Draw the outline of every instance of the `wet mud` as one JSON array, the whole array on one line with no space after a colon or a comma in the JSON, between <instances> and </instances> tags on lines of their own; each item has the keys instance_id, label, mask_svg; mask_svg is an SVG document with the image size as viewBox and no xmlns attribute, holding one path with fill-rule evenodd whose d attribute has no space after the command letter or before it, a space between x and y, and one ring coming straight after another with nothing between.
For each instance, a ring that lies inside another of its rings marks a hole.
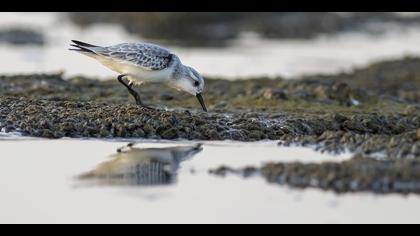
<instances>
[{"instance_id":1,"label":"wet mud","mask_svg":"<svg viewBox=\"0 0 420 236\"><path fill-rule=\"evenodd\" d=\"M66 14L71 21L82 27L102 23L114 23L122 26L129 32L150 40L164 42L171 44L194 46L227 46L230 41L239 37L243 32L253 32L265 38L288 39L310 39L322 35L356 31L378 35L386 31L386 24L397 26L409 25L418 26L420 17L416 16L406 17L392 13L378 12L329 13L325 12L220 12L203 13L179 12L168 13L150 12L73 12Z\"/></svg>"},{"instance_id":2,"label":"wet mud","mask_svg":"<svg viewBox=\"0 0 420 236\"><path fill-rule=\"evenodd\" d=\"M418 192L417 162L420 156L420 58L407 58L382 62L355 69L351 72L332 75L313 75L295 79L273 78L254 78L231 81L220 78L206 78L206 89L204 96L209 112L203 112L195 97L158 84L149 84L137 88L146 104L153 108L143 108L136 105L124 87L114 78L104 81L81 77L75 77L65 80L61 74L0 76L0 127L3 132L20 132L24 135L47 138L78 137L112 138L123 137L163 139L259 141L268 139L279 141L279 145L289 146L294 145L311 147L323 152L336 153L351 151L356 157L344 163L302 164L272 163L262 167L253 167L271 182L285 183L299 187L314 186L339 192L371 190L377 192Z\"/></svg>"}]
</instances>

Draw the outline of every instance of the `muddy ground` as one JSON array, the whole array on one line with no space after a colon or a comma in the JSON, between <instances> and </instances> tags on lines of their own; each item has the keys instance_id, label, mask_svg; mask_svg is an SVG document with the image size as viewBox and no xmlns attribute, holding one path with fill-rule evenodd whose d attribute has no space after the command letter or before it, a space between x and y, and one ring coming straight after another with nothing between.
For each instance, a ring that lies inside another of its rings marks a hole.
<instances>
[{"instance_id":1,"label":"muddy ground","mask_svg":"<svg viewBox=\"0 0 420 236\"><path fill-rule=\"evenodd\" d=\"M155 42L164 41L169 44L205 46L227 46L230 40L237 38L244 32L254 32L266 38L310 39L322 35L353 31L365 32L373 34L379 34L385 32L384 22L396 26L418 26L420 22L420 16L405 17L388 12L361 12L345 13L323 12L194 12L128 12L74 12L66 14L70 20L80 26L87 26L99 23L113 23L121 25L129 32Z\"/></svg>"},{"instance_id":2,"label":"muddy ground","mask_svg":"<svg viewBox=\"0 0 420 236\"><path fill-rule=\"evenodd\" d=\"M202 112L199 104L193 96L160 85L150 84L138 88L145 103L151 105L152 109L138 107L125 89L115 79L101 81L90 78L76 77L65 80L61 74L0 76L0 127L4 132L19 131L25 135L49 138L74 137L96 137L101 138L124 137L167 139L256 141L265 139L278 140L280 145L296 145L309 146L322 151L337 153L348 150L354 152L356 157L342 164L327 163L323 164L292 164L272 163L261 167L251 167L271 181L298 187L319 187L339 192L372 190L378 192L419 192L419 187L420 135L420 58L405 58L403 59L378 63L346 73L325 76L316 75L290 80L279 78L257 78L246 80L229 81L218 78L206 78L207 85L204 93L209 112ZM226 173L227 166L211 173ZM242 172L233 170L228 172Z\"/></svg>"},{"instance_id":3,"label":"muddy ground","mask_svg":"<svg viewBox=\"0 0 420 236\"><path fill-rule=\"evenodd\" d=\"M12 28L0 29L0 42L3 43L7 43L15 45L15 46L20 45L32 45L41 46L45 44L46 40L44 34L35 30L30 29L22 27L10 27Z\"/></svg>"}]
</instances>

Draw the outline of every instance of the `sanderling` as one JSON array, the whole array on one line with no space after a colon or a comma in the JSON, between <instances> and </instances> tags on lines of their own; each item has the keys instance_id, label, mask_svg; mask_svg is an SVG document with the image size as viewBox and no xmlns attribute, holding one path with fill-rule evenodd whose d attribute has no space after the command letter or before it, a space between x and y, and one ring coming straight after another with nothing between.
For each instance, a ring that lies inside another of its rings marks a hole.
<instances>
[{"instance_id":1,"label":"sanderling","mask_svg":"<svg viewBox=\"0 0 420 236\"><path fill-rule=\"evenodd\" d=\"M197 97L204 111L207 111L202 95L204 87L204 81L201 75L194 69L188 66L183 65L179 57L169 50L158 45L147 43L124 43L106 47L97 46L79 41L73 40L71 46L76 47L69 49L76 51L93 58L112 70L119 73L118 81L126 87L131 95L135 98L137 105L144 106L139 94L131 87L134 85L139 85L145 82L158 82L165 83L176 89L185 91ZM124 77L128 78L128 83L124 82Z\"/></svg>"}]
</instances>

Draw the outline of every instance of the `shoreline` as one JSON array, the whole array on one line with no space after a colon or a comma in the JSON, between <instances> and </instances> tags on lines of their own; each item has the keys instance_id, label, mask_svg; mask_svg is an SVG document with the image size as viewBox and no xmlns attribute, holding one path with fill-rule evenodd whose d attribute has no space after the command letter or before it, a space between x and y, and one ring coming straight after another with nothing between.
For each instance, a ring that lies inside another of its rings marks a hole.
<instances>
[{"instance_id":1,"label":"shoreline","mask_svg":"<svg viewBox=\"0 0 420 236\"><path fill-rule=\"evenodd\" d=\"M102 81L81 77L76 77L66 80L60 74L0 76L0 129L9 132L19 131L24 135L48 138L76 137L111 138L138 138L170 140L184 139L189 140L225 140L248 141L277 140L281 146L309 146L323 152L338 153L349 150L356 156L343 164L322 163L309 165L273 163L260 167L249 167L259 172L269 181L299 187L318 187L339 192L360 191L418 193L420 189L417 163L420 159L420 58L404 58L399 60L380 62L347 73L307 76L294 80L259 78L235 81L216 78L206 78L207 86L204 96L210 112L203 113L195 97L155 84L149 84L138 88L144 101L155 108L149 109L137 107L126 90L114 80ZM230 167L224 167L214 173L223 173ZM240 169L226 172L241 173ZM367 172L361 166L368 168Z\"/></svg>"}]
</instances>

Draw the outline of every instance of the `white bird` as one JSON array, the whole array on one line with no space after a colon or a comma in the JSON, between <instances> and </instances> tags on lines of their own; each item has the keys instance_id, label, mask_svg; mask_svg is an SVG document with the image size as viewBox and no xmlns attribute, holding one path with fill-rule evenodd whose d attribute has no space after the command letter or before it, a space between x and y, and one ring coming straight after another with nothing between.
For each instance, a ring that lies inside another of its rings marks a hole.
<instances>
[{"instance_id":1,"label":"white bird","mask_svg":"<svg viewBox=\"0 0 420 236\"><path fill-rule=\"evenodd\" d=\"M106 47L97 46L79 41L73 40L71 46L76 47L69 49L91 57L112 70L119 73L118 81L126 87L130 93L135 99L137 104L141 106L145 106L141 100L139 95L132 87L133 85L139 85L145 82L157 82L164 83L178 90L185 91L197 97L204 111L207 111L202 94L205 85L203 77L194 69L188 66L183 65L179 57L169 50L158 45L147 43L124 43ZM124 82L123 77L128 78L128 83Z\"/></svg>"}]
</instances>

